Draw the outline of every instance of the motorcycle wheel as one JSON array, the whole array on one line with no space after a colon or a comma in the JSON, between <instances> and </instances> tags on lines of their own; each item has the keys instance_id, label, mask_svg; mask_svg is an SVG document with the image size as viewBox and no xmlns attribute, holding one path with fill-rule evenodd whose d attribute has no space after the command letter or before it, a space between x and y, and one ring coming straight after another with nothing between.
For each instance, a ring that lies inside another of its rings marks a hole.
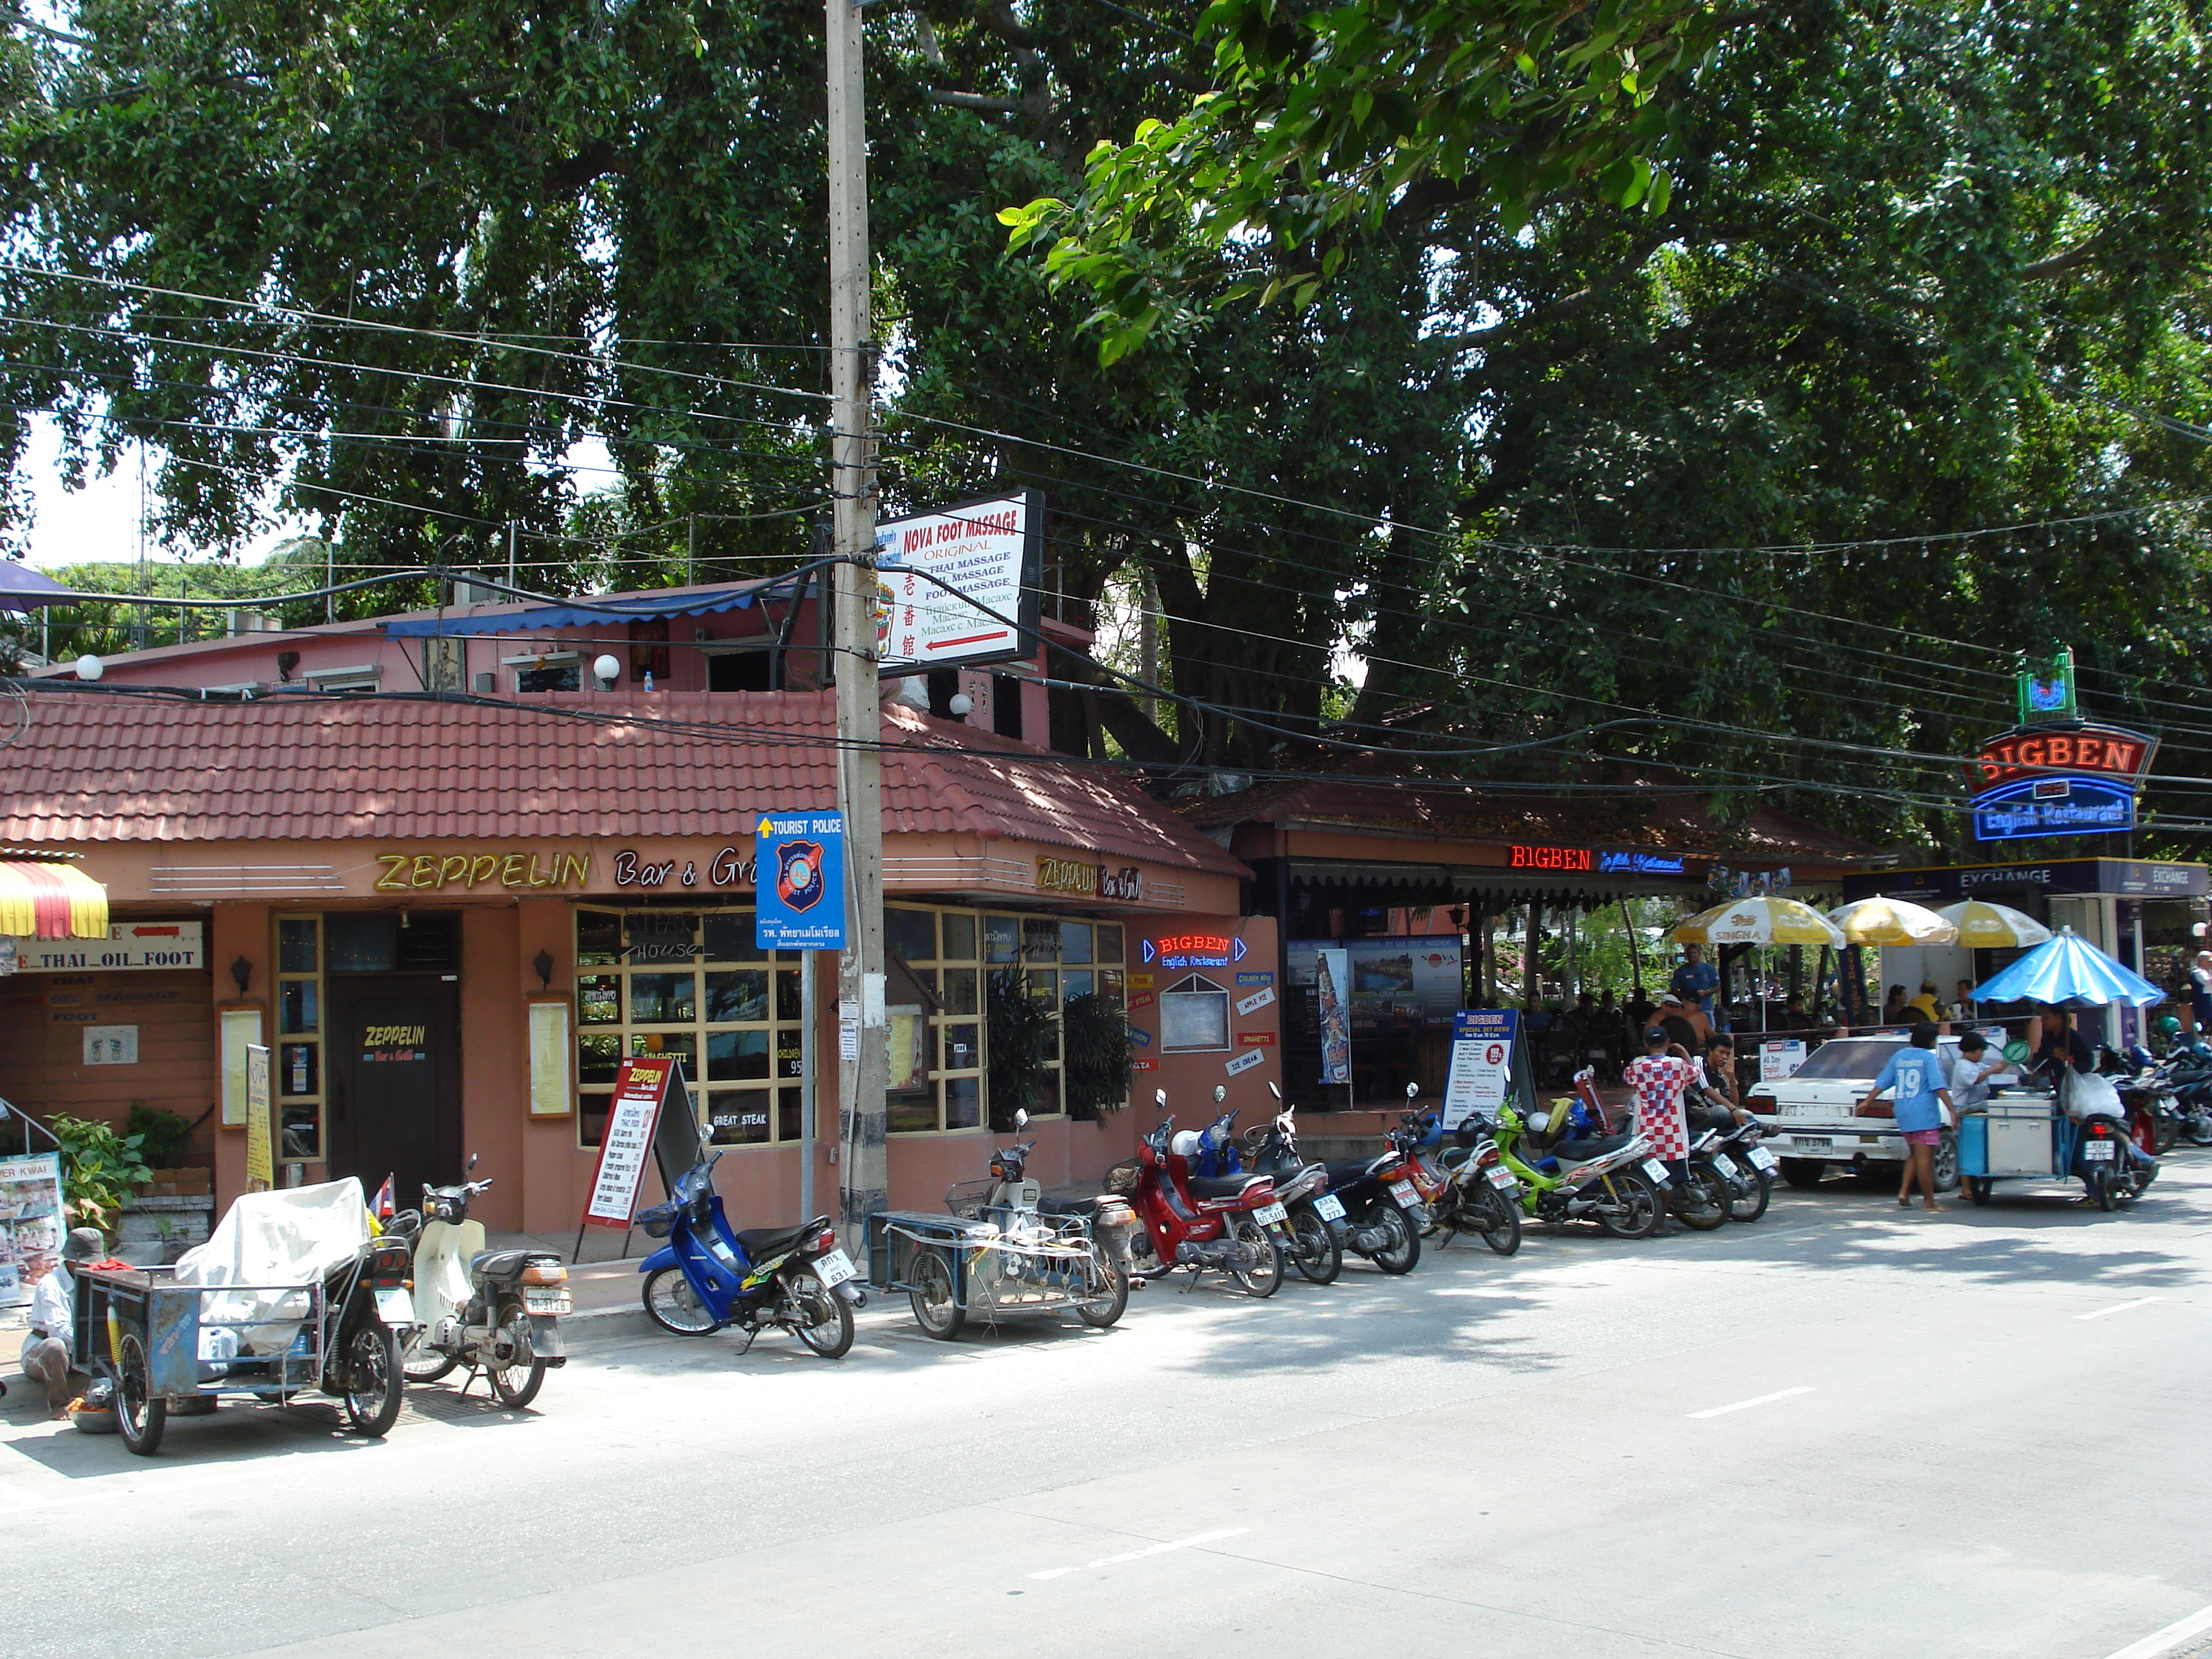
<instances>
[{"instance_id":1,"label":"motorcycle wheel","mask_svg":"<svg viewBox=\"0 0 2212 1659\"><path fill-rule=\"evenodd\" d=\"M2100 1167L2087 1177L2091 1198L2100 1210L2108 1213L2117 1208L2118 1202L2117 1182L2110 1170Z\"/></svg>"},{"instance_id":2,"label":"motorcycle wheel","mask_svg":"<svg viewBox=\"0 0 2212 1659\"><path fill-rule=\"evenodd\" d=\"M2180 1130L2175 1116L2168 1112L2153 1115L2153 1156L2163 1156L2177 1144L2180 1137Z\"/></svg>"},{"instance_id":3,"label":"motorcycle wheel","mask_svg":"<svg viewBox=\"0 0 2212 1659\"><path fill-rule=\"evenodd\" d=\"M495 1362L487 1364L483 1370L491 1391L503 1406L516 1409L528 1406L541 1389L548 1367L543 1358L533 1358L528 1361L502 1366ZM518 1352L526 1350L526 1326L518 1329L520 1321L511 1319L504 1335Z\"/></svg>"},{"instance_id":4,"label":"motorcycle wheel","mask_svg":"<svg viewBox=\"0 0 2212 1659\"><path fill-rule=\"evenodd\" d=\"M1711 1231L1725 1225L1730 1216L1730 1197L1725 1180L1708 1164L1700 1163L1691 1165L1680 1192L1670 1206L1672 1213L1686 1226L1695 1231Z\"/></svg>"},{"instance_id":5,"label":"motorcycle wheel","mask_svg":"<svg viewBox=\"0 0 2212 1659\"><path fill-rule=\"evenodd\" d=\"M1498 1188L1486 1187L1476 1207L1477 1231L1489 1248L1502 1257L1516 1255L1522 1241L1521 1210Z\"/></svg>"},{"instance_id":6,"label":"motorcycle wheel","mask_svg":"<svg viewBox=\"0 0 2212 1659\"><path fill-rule=\"evenodd\" d=\"M854 1337L854 1322L850 1304L832 1288L824 1285L809 1272L784 1280L784 1291L790 1327L809 1349L826 1358L841 1358L849 1351Z\"/></svg>"},{"instance_id":7,"label":"motorcycle wheel","mask_svg":"<svg viewBox=\"0 0 2212 1659\"><path fill-rule=\"evenodd\" d=\"M1376 1252L1371 1259L1381 1272L1394 1275L1408 1274L1419 1261L1420 1241L1405 1212L1394 1202L1386 1200L1377 1203L1370 1212L1374 1223L1393 1236L1393 1242Z\"/></svg>"},{"instance_id":8,"label":"motorcycle wheel","mask_svg":"<svg viewBox=\"0 0 2212 1659\"><path fill-rule=\"evenodd\" d=\"M672 1334L695 1336L710 1335L718 1327L712 1315L699 1300L678 1267L662 1267L647 1277L641 1294L645 1310L656 1324Z\"/></svg>"},{"instance_id":9,"label":"motorcycle wheel","mask_svg":"<svg viewBox=\"0 0 2212 1659\"><path fill-rule=\"evenodd\" d=\"M137 1455L149 1456L157 1451L166 1429L167 1403L150 1391L150 1364L140 1337L127 1334L119 1340L114 1374L114 1412L118 1430L127 1449Z\"/></svg>"},{"instance_id":10,"label":"motorcycle wheel","mask_svg":"<svg viewBox=\"0 0 2212 1659\"><path fill-rule=\"evenodd\" d=\"M2198 1146L2212 1146L2212 1110L2191 1111L2185 1119L2185 1133L2191 1145Z\"/></svg>"},{"instance_id":11,"label":"motorcycle wheel","mask_svg":"<svg viewBox=\"0 0 2212 1659\"><path fill-rule=\"evenodd\" d=\"M1290 1225L1293 1246L1292 1261L1300 1274L1313 1284L1328 1285L1337 1279L1342 1267L1342 1247L1334 1231L1312 1209L1302 1207L1292 1216Z\"/></svg>"},{"instance_id":12,"label":"motorcycle wheel","mask_svg":"<svg viewBox=\"0 0 2212 1659\"><path fill-rule=\"evenodd\" d=\"M1660 1194L1649 1177L1638 1170L1620 1170L1598 1178L1606 1191L1599 1199L1594 1216L1601 1230L1612 1237L1626 1239L1649 1238L1657 1229L1662 1217Z\"/></svg>"},{"instance_id":13,"label":"motorcycle wheel","mask_svg":"<svg viewBox=\"0 0 2212 1659\"><path fill-rule=\"evenodd\" d=\"M1100 1295L1089 1301L1075 1304L1075 1311L1085 1326L1098 1329L1107 1328L1116 1323L1127 1308L1129 1293L1129 1280L1125 1273L1110 1265L1097 1263L1093 1270L1104 1274L1105 1286Z\"/></svg>"},{"instance_id":14,"label":"motorcycle wheel","mask_svg":"<svg viewBox=\"0 0 2212 1659\"><path fill-rule=\"evenodd\" d=\"M909 1302L915 1320L926 1334L942 1341L956 1339L965 1323L965 1310L956 1298L952 1273L945 1256L936 1249L922 1249L915 1252L908 1271Z\"/></svg>"},{"instance_id":15,"label":"motorcycle wheel","mask_svg":"<svg viewBox=\"0 0 2212 1659\"><path fill-rule=\"evenodd\" d=\"M365 1322L356 1326L346 1340L342 1359L343 1386L341 1398L348 1418L356 1430L372 1437L383 1437L396 1421L401 1407L404 1383L397 1334L380 1322Z\"/></svg>"},{"instance_id":16,"label":"motorcycle wheel","mask_svg":"<svg viewBox=\"0 0 2212 1659\"><path fill-rule=\"evenodd\" d=\"M1249 1216L1239 1216L1231 1224L1229 1236L1235 1243L1246 1246L1261 1257L1261 1266L1249 1269L1231 1268L1227 1271L1244 1291L1257 1300L1270 1297L1280 1287L1284 1274L1283 1252L1272 1232Z\"/></svg>"},{"instance_id":17,"label":"motorcycle wheel","mask_svg":"<svg viewBox=\"0 0 2212 1659\"><path fill-rule=\"evenodd\" d=\"M1751 1190L1739 1195L1732 1195L1729 1212L1731 1219L1742 1223L1755 1222L1762 1218L1770 1206L1774 1178L1765 1171L1754 1169L1751 1170Z\"/></svg>"},{"instance_id":18,"label":"motorcycle wheel","mask_svg":"<svg viewBox=\"0 0 2212 1659\"><path fill-rule=\"evenodd\" d=\"M428 1331L418 1331L403 1349L403 1370L408 1382L422 1384L437 1382L453 1371L459 1363L456 1358L441 1353L427 1346Z\"/></svg>"}]
</instances>

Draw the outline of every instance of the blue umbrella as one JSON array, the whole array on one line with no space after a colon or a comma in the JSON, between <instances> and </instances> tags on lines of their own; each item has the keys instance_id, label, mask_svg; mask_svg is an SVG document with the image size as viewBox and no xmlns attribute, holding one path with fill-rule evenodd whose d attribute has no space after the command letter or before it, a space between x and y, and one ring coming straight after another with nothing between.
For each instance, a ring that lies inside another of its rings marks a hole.
<instances>
[{"instance_id":1,"label":"blue umbrella","mask_svg":"<svg viewBox=\"0 0 2212 1659\"><path fill-rule=\"evenodd\" d=\"M33 606L72 603L75 598L73 590L21 562L0 559L0 611L26 611Z\"/></svg>"},{"instance_id":2,"label":"blue umbrella","mask_svg":"<svg viewBox=\"0 0 2212 1659\"><path fill-rule=\"evenodd\" d=\"M2143 1007L2166 1000L2168 994L2068 929L2014 962L1974 991L1975 1000L1994 1002L2033 1001L2048 1005L2100 1006L2120 1004Z\"/></svg>"}]
</instances>

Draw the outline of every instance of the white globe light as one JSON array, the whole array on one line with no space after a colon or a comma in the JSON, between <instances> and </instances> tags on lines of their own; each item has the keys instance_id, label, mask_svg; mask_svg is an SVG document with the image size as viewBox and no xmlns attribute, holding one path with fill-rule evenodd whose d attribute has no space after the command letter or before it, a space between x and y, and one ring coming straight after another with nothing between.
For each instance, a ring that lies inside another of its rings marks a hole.
<instances>
[{"instance_id":1,"label":"white globe light","mask_svg":"<svg viewBox=\"0 0 2212 1659\"><path fill-rule=\"evenodd\" d=\"M604 684L611 684L620 673L620 663L613 654L602 654L595 659L592 668L595 677Z\"/></svg>"},{"instance_id":2,"label":"white globe light","mask_svg":"<svg viewBox=\"0 0 2212 1659\"><path fill-rule=\"evenodd\" d=\"M966 693L956 693L948 702L946 706L950 713L956 717L963 718L972 711L974 705L973 701Z\"/></svg>"},{"instance_id":3,"label":"white globe light","mask_svg":"<svg viewBox=\"0 0 2212 1659\"><path fill-rule=\"evenodd\" d=\"M76 677L82 681L99 681L104 673L104 665L99 657L90 654L85 654L77 659L74 665Z\"/></svg>"}]
</instances>

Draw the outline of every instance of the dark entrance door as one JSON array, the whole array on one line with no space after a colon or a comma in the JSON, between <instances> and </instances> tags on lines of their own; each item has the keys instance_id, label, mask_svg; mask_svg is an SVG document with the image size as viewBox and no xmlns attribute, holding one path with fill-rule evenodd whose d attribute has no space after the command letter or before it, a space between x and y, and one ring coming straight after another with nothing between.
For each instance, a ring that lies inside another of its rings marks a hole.
<instances>
[{"instance_id":1,"label":"dark entrance door","mask_svg":"<svg viewBox=\"0 0 2212 1659\"><path fill-rule=\"evenodd\" d=\"M387 1174L395 1176L395 1202L402 1208L419 1204L422 1183L458 1181L462 1170L458 982L432 974L332 975L329 983L331 1042L328 1062L331 1088L331 1167L333 1178L356 1175L371 1196Z\"/></svg>"}]
</instances>

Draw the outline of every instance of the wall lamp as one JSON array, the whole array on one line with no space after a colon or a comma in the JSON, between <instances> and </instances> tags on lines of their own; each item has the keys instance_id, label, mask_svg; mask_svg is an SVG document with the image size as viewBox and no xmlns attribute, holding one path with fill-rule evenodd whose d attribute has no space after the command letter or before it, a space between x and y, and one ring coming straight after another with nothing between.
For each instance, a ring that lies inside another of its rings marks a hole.
<instances>
[{"instance_id":1,"label":"wall lamp","mask_svg":"<svg viewBox=\"0 0 2212 1659\"><path fill-rule=\"evenodd\" d=\"M252 972L252 963L242 954L231 965L230 971L240 998L246 997Z\"/></svg>"},{"instance_id":2,"label":"wall lamp","mask_svg":"<svg viewBox=\"0 0 2212 1659\"><path fill-rule=\"evenodd\" d=\"M541 948L531 963L541 980L541 984L544 988L550 990L550 981L556 964L549 951Z\"/></svg>"}]
</instances>

